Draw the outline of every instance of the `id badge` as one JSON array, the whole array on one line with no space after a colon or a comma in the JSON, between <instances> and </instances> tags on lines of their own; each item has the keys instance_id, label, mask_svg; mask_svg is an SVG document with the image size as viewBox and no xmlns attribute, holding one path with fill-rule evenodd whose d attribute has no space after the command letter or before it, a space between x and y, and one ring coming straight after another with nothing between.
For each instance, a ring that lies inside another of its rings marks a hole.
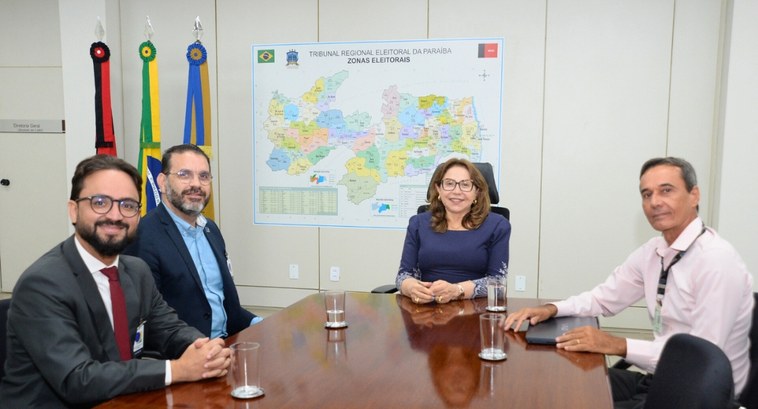
<instances>
[{"instance_id":1,"label":"id badge","mask_svg":"<svg viewBox=\"0 0 758 409\"><path fill-rule=\"evenodd\" d=\"M134 340L133 347L133 352L134 356L140 356L142 353L144 345L145 325L146 321L142 321L137 328Z\"/></svg>"},{"instance_id":2,"label":"id badge","mask_svg":"<svg viewBox=\"0 0 758 409\"><path fill-rule=\"evenodd\" d=\"M662 321L661 306L657 304L656 305L655 312L653 321L652 326L653 331L657 334L660 335L662 331Z\"/></svg>"}]
</instances>

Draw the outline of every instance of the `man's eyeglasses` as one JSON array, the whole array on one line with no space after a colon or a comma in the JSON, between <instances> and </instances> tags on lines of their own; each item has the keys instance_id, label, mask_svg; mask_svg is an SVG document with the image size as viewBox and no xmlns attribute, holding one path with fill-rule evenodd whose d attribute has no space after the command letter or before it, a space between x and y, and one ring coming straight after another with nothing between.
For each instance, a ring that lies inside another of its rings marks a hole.
<instances>
[{"instance_id":1,"label":"man's eyeglasses","mask_svg":"<svg viewBox=\"0 0 758 409\"><path fill-rule=\"evenodd\" d=\"M181 181L185 183L189 183L194 180L195 174L192 170L182 169L176 172L163 172L167 175L174 175ZM203 171L197 174L199 180L202 185L208 185L212 180L212 176L210 172Z\"/></svg>"},{"instance_id":2,"label":"man's eyeglasses","mask_svg":"<svg viewBox=\"0 0 758 409\"><path fill-rule=\"evenodd\" d=\"M87 199L90 203L91 208L95 213L102 214L107 214L112 208L114 202L118 203L118 208L121 215L128 218L136 216L140 212L141 205L138 201L130 199L115 199L106 195L95 195L81 198L75 200L76 204Z\"/></svg>"},{"instance_id":3,"label":"man's eyeglasses","mask_svg":"<svg viewBox=\"0 0 758 409\"><path fill-rule=\"evenodd\" d=\"M456 181L452 179L446 178L441 181L440 185L444 191L453 191L457 185L462 192L469 192L473 190L474 186L473 180L467 179L459 181Z\"/></svg>"}]
</instances>

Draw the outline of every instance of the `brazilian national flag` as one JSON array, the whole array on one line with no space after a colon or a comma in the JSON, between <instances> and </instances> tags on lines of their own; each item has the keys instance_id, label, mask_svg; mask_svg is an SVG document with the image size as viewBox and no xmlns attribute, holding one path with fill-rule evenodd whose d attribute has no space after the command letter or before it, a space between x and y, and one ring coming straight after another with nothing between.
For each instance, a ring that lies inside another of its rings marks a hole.
<instances>
[{"instance_id":1,"label":"brazilian national flag","mask_svg":"<svg viewBox=\"0 0 758 409\"><path fill-rule=\"evenodd\" d=\"M267 49L265 50L259 50L257 51L257 55L258 63L271 63L275 62L275 53L273 49Z\"/></svg>"}]
</instances>

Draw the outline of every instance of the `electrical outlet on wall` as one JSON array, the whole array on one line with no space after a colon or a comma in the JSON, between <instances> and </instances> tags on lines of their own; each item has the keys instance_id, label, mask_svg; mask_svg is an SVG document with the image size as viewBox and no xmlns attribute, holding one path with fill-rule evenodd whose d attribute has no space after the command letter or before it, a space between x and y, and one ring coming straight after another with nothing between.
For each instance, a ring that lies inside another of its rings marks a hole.
<instances>
[{"instance_id":1,"label":"electrical outlet on wall","mask_svg":"<svg viewBox=\"0 0 758 409\"><path fill-rule=\"evenodd\" d=\"M330 280L333 281L339 281L340 279L340 268L336 266L332 266L330 269Z\"/></svg>"},{"instance_id":2,"label":"electrical outlet on wall","mask_svg":"<svg viewBox=\"0 0 758 409\"><path fill-rule=\"evenodd\" d=\"M523 292L526 291L526 277L522 275L517 275L515 278L515 290L519 292Z\"/></svg>"},{"instance_id":3,"label":"electrical outlet on wall","mask_svg":"<svg viewBox=\"0 0 758 409\"><path fill-rule=\"evenodd\" d=\"M289 279L295 280L299 279L299 268L298 264L290 264L289 267Z\"/></svg>"}]
</instances>

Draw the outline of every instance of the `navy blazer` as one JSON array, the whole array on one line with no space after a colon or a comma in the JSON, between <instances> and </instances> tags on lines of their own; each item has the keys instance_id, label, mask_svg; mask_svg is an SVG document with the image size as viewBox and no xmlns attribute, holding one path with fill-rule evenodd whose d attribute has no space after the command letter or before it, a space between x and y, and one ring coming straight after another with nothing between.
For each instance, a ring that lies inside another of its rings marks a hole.
<instances>
[{"instance_id":1,"label":"navy blazer","mask_svg":"<svg viewBox=\"0 0 758 409\"><path fill-rule=\"evenodd\" d=\"M95 281L78 252L72 235L32 264L19 278L13 292L13 300L8 316L8 352L5 375L0 383L0 408L27 408L89 407L118 395L165 387L165 360L137 359L121 362L119 352L109 317ZM173 310L163 300L155 287L149 269L142 260L128 256L120 256L118 269L126 303L130 339L134 340L138 325L144 324L144 349L159 352L167 358L177 359L194 340L204 335L179 320Z\"/></svg>"},{"instance_id":2,"label":"navy blazer","mask_svg":"<svg viewBox=\"0 0 758 409\"><path fill-rule=\"evenodd\" d=\"M137 239L126 249L125 254L130 254L142 258L150 267L157 287L168 304L176 310L180 318L210 337L211 329L211 308L205 294L199 274L183 239L174 221L162 202L139 222ZM211 246L221 272L224 291L224 306L227 316L227 332L230 336L248 327L255 316L241 306L234 282L227 263L227 254L224 241L218 226L209 219L203 231Z\"/></svg>"}]
</instances>

